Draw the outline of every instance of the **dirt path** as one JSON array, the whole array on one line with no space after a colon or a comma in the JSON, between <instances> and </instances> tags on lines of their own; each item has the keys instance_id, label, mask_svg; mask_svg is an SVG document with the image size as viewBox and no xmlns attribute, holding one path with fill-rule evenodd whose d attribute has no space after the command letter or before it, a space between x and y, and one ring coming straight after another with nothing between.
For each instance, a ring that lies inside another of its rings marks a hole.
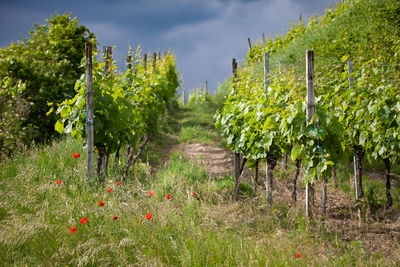
<instances>
[{"instance_id":1,"label":"dirt path","mask_svg":"<svg viewBox=\"0 0 400 267\"><path fill-rule=\"evenodd\" d=\"M208 176L215 178L220 178L232 174L234 166L233 159L233 154L228 149L224 149L215 145L207 144L202 144L196 143L192 144L184 143L177 144L172 137L168 145L163 148L163 152L162 163L165 164L168 162L168 156L171 152L175 151L179 151L183 156L192 161L205 168Z\"/></svg>"},{"instance_id":2,"label":"dirt path","mask_svg":"<svg viewBox=\"0 0 400 267\"><path fill-rule=\"evenodd\" d=\"M218 178L223 177L227 175L231 175L234 169L233 154L228 149L224 149L220 147L214 145L206 144L190 144L182 143L177 148L183 155L195 162L204 167L209 177Z\"/></svg>"},{"instance_id":3,"label":"dirt path","mask_svg":"<svg viewBox=\"0 0 400 267\"><path fill-rule=\"evenodd\" d=\"M194 162L205 169L208 176L216 179L225 177L226 176L234 174L234 154L227 148L223 148L217 145L213 144L189 143L183 143L177 144L175 136L170 136L167 141L167 145L163 147L162 160L161 160L164 165L168 162L169 155L174 151L178 151L186 158ZM247 180L251 179L252 171L245 166L242 176L242 180Z\"/></svg>"}]
</instances>

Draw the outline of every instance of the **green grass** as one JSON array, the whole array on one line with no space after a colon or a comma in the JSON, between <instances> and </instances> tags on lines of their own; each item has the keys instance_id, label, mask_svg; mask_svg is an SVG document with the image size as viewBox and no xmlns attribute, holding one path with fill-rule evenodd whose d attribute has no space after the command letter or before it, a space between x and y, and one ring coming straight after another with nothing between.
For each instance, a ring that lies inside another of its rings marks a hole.
<instances>
[{"instance_id":1,"label":"green grass","mask_svg":"<svg viewBox=\"0 0 400 267\"><path fill-rule=\"evenodd\" d=\"M219 140L218 136L215 131L211 131L207 129L205 129L199 126L194 126L192 127L182 127L179 133L178 140L178 142L183 143L197 143L212 144Z\"/></svg>"},{"instance_id":2,"label":"green grass","mask_svg":"<svg viewBox=\"0 0 400 267\"><path fill-rule=\"evenodd\" d=\"M214 126L214 115L217 108L219 107L220 103L214 101L210 101L203 104L198 104L194 103L182 107L177 111L170 115L176 117L175 121L170 120L170 128L173 128L178 134L177 143L195 143L214 144L218 144L221 142L221 138L218 136Z\"/></svg>"},{"instance_id":3,"label":"green grass","mask_svg":"<svg viewBox=\"0 0 400 267\"><path fill-rule=\"evenodd\" d=\"M135 178L130 179L127 184L114 185L122 178L112 170L104 186L86 183L85 158L82 146L70 137L48 146L33 149L1 164L0 189L0 261L5 265L67 265L87 266L110 265L203 266L264 266L268 264L275 266L338 265L352 265L356 263L392 264L381 255L368 254L360 245L343 243L337 235L322 237L305 220L301 209L293 209L281 203L276 205L266 214L262 207L263 199L251 197L251 188L243 201L235 202L230 198L233 188L231 176L221 180L208 179L204 170L185 159L176 152L171 154L170 162L155 175L151 173L147 164L136 165ZM154 217L148 222L144 217L149 211ZM76 152L81 153L82 157L75 159L71 156ZM89 221L83 225L78 222L85 216ZM147 195L148 189L156 194L150 199ZM70 226L77 227L74 234L69 233ZM60 186L55 183L56 178L64 181ZM102 208L98 204L100 199L106 203ZM167 194L173 195L170 200L164 199ZM302 258L294 258L295 253L301 254ZM110 187L114 188L109 194L105 189ZM112 220L113 215L118 216L118 220ZM192 196L193 190L197 196Z\"/></svg>"}]
</instances>

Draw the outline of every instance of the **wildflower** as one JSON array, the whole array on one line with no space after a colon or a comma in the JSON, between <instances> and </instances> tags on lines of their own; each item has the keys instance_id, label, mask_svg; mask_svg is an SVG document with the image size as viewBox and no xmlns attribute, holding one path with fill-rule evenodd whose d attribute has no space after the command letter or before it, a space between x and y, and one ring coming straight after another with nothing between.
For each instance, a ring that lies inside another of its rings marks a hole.
<instances>
[{"instance_id":1,"label":"wildflower","mask_svg":"<svg viewBox=\"0 0 400 267\"><path fill-rule=\"evenodd\" d=\"M302 256L300 254L296 254L294 255L296 258L300 258Z\"/></svg>"},{"instance_id":2,"label":"wildflower","mask_svg":"<svg viewBox=\"0 0 400 267\"><path fill-rule=\"evenodd\" d=\"M57 184L61 184L62 182L62 180L58 180L57 178L56 183Z\"/></svg>"},{"instance_id":3,"label":"wildflower","mask_svg":"<svg viewBox=\"0 0 400 267\"><path fill-rule=\"evenodd\" d=\"M118 187L121 183L122 182L116 182L116 184Z\"/></svg>"},{"instance_id":4,"label":"wildflower","mask_svg":"<svg viewBox=\"0 0 400 267\"><path fill-rule=\"evenodd\" d=\"M167 199L171 199L171 195L169 194L164 197Z\"/></svg>"},{"instance_id":5,"label":"wildflower","mask_svg":"<svg viewBox=\"0 0 400 267\"><path fill-rule=\"evenodd\" d=\"M113 220L117 220L118 218L118 217L114 215L113 218Z\"/></svg>"},{"instance_id":6,"label":"wildflower","mask_svg":"<svg viewBox=\"0 0 400 267\"><path fill-rule=\"evenodd\" d=\"M98 195L99 196L101 196L100 192Z\"/></svg>"},{"instance_id":7,"label":"wildflower","mask_svg":"<svg viewBox=\"0 0 400 267\"><path fill-rule=\"evenodd\" d=\"M108 188L107 191L107 192L111 192L112 190L112 188Z\"/></svg>"},{"instance_id":8,"label":"wildflower","mask_svg":"<svg viewBox=\"0 0 400 267\"><path fill-rule=\"evenodd\" d=\"M73 156L75 158L79 158L80 156L80 154L78 153L74 153Z\"/></svg>"},{"instance_id":9,"label":"wildflower","mask_svg":"<svg viewBox=\"0 0 400 267\"><path fill-rule=\"evenodd\" d=\"M152 193L154 192L148 191L148 197L151 197L156 194Z\"/></svg>"},{"instance_id":10,"label":"wildflower","mask_svg":"<svg viewBox=\"0 0 400 267\"><path fill-rule=\"evenodd\" d=\"M196 196L196 194L193 190L192 195L192 196Z\"/></svg>"},{"instance_id":11,"label":"wildflower","mask_svg":"<svg viewBox=\"0 0 400 267\"><path fill-rule=\"evenodd\" d=\"M150 213L149 213L145 215L145 217L148 221L149 220L152 218L152 214Z\"/></svg>"},{"instance_id":12,"label":"wildflower","mask_svg":"<svg viewBox=\"0 0 400 267\"><path fill-rule=\"evenodd\" d=\"M174 206L174 209L177 210L180 208L178 206Z\"/></svg>"},{"instance_id":13,"label":"wildflower","mask_svg":"<svg viewBox=\"0 0 400 267\"><path fill-rule=\"evenodd\" d=\"M72 235L73 232L74 234L76 230L76 228L71 226L69 231Z\"/></svg>"},{"instance_id":14,"label":"wildflower","mask_svg":"<svg viewBox=\"0 0 400 267\"><path fill-rule=\"evenodd\" d=\"M104 202L103 201L99 201L99 206L104 206Z\"/></svg>"},{"instance_id":15,"label":"wildflower","mask_svg":"<svg viewBox=\"0 0 400 267\"><path fill-rule=\"evenodd\" d=\"M81 219L80 223L83 224L87 223L88 219L85 217Z\"/></svg>"}]
</instances>

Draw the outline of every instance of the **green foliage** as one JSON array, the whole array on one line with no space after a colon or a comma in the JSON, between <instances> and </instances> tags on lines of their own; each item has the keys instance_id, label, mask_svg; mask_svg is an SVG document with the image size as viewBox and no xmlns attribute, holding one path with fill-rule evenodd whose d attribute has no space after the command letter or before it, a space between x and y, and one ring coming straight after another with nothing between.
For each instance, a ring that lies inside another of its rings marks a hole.
<instances>
[{"instance_id":1,"label":"green foliage","mask_svg":"<svg viewBox=\"0 0 400 267\"><path fill-rule=\"evenodd\" d=\"M240 153L250 160L264 159L269 155L274 155L278 160L282 153L292 154L293 161L300 157L303 162L303 167L308 175L305 179L310 180L317 178L318 173L328 174L328 167L333 164L332 160L329 156L336 152L336 147L328 144L336 144L334 139L327 143L327 138L336 138L334 134L328 134L334 130L340 131L340 126L337 121L326 109L322 100L318 101L314 118L314 123L307 123L305 111L306 104L301 94L303 88L291 69L284 73L279 71L270 76L270 83L267 91L263 89L263 78L254 74L255 70L253 65L242 67L238 73L238 79L232 86L232 90L221 113L216 116L217 126L221 127L222 134L227 138L228 147L232 150ZM318 129L313 125L318 121ZM317 168L319 172L313 171Z\"/></svg>"},{"instance_id":2,"label":"green foliage","mask_svg":"<svg viewBox=\"0 0 400 267\"><path fill-rule=\"evenodd\" d=\"M138 48L135 57L135 70L129 69L124 73L118 72L114 63L110 62L110 70L105 70L105 63L98 62L94 56L93 61L93 82L94 124L94 145L99 148L103 147L109 152L113 152L123 145L127 144L134 145L146 134L154 133L158 127L160 117L165 111L168 101L173 98L179 84L178 75L175 69L175 58L171 53L158 60L156 67L148 66L146 70L142 63L141 53ZM58 132L71 134L80 140L84 140L86 136L86 78L85 74L75 83L76 95L58 105L57 112L61 118L55 123L55 128Z\"/></svg>"},{"instance_id":3,"label":"green foliage","mask_svg":"<svg viewBox=\"0 0 400 267\"><path fill-rule=\"evenodd\" d=\"M291 154L292 159L301 159L305 170L305 181L325 176L330 176L330 167L338 162L338 158L348 154L354 147L365 150L377 159L389 157L397 162L400 150L400 125L398 89L399 74L397 70L400 58L400 43L398 39L399 28L393 24L397 6L394 1L372 0L359 0L339 3L333 8L329 8L323 16L310 18L306 25L302 20L297 24L293 24L287 34L268 41L265 45L258 43L247 57L247 62L238 70L238 78L231 87L231 91L223 109L216 116L216 125L220 128L229 148L251 160L264 159L269 155L274 155L277 159L282 153ZM307 122L306 115L305 61L303 60L305 51L312 48L315 53L315 90L316 100L315 113L311 122ZM268 89L264 89L263 68L261 64L264 52L270 53L270 69ZM353 70L349 75L347 67L347 58L353 61Z\"/></svg>"},{"instance_id":4,"label":"green foliage","mask_svg":"<svg viewBox=\"0 0 400 267\"><path fill-rule=\"evenodd\" d=\"M47 25L35 24L27 39L14 43L7 47L0 49L0 76L2 80L6 79L10 85L6 90L11 90L19 84L25 84L25 89L21 97L29 106L25 119L18 122L20 130L25 133L20 139L26 144L30 144L32 140L41 141L49 139L54 133L55 114L48 116L46 114L48 107L46 103L50 102L59 103L73 96L75 82L85 70L79 67L84 50L85 42L95 37L85 26L79 25L78 20L67 13L53 15L47 21ZM18 113L18 107L10 106L6 112ZM15 130L17 125L12 126Z\"/></svg>"},{"instance_id":5,"label":"green foliage","mask_svg":"<svg viewBox=\"0 0 400 267\"><path fill-rule=\"evenodd\" d=\"M231 79L226 79L225 81L219 84L216 91L214 95L212 95L212 100L219 108L222 107L227 98L229 94L230 88L232 81Z\"/></svg>"},{"instance_id":6,"label":"green foliage","mask_svg":"<svg viewBox=\"0 0 400 267\"><path fill-rule=\"evenodd\" d=\"M207 92L200 88L197 88L189 94L189 99L188 101L189 105L196 104L203 104L210 101L210 96Z\"/></svg>"},{"instance_id":7,"label":"green foliage","mask_svg":"<svg viewBox=\"0 0 400 267\"><path fill-rule=\"evenodd\" d=\"M4 77L0 82L0 160L4 157L10 156L15 150L23 145L23 141L27 139L27 135L29 135L29 128L23 125L29 112L29 105L23 96L26 86L25 84L19 83L11 86L9 77Z\"/></svg>"},{"instance_id":8,"label":"green foliage","mask_svg":"<svg viewBox=\"0 0 400 267\"><path fill-rule=\"evenodd\" d=\"M214 132L210 132L210 131L199 126L195 126L191 127L182 127L179 134L178 141L178 142L183 143L183 142L188 143L199 143L210 144L215 143L217 136Z\"/></svg>"}]
</instances>

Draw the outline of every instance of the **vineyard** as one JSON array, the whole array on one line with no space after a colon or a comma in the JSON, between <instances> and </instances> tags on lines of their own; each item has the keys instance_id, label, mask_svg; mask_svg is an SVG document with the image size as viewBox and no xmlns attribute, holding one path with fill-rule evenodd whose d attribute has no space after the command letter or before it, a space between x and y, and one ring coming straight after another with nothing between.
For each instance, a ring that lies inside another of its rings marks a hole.
<instances>
[{"instance_id":1,"label":"vineyard","mask_svg":"<svg viewBox=\"0 0 400 267\"><path fill-rule=\"evenodd\" d=\"M300 167L304 170L303 180L306 185L306 212L308 217L312 218L313 187L314 181L321 181L324 187L321 211L325 213L327 196L326 185L330 177L335 182L335 169L339 162L345 164L353 157L354 168L355 196L359 210L364 194L362 183L362 161L365 154L371 159L384 161L386 172L386 183L387 209L394 203L391 194L391 164L398 164L400 147L399 86L399 52L398 27L390 24L390 20L378 12L372 14L366 22L369 27L361 33L359 28L350 26L363 21L360 17L366 5L373 10L381 10L389 3L377 1L353 1L337 5L335 9L329 9L323 17L312 19L305 25L303 20L293 26L285 36L257 44L249 51L246 62L236 72L237 62L233 61L233 80L229 96L221 112L216 117L217 123L226 139L229 148L256 167L261 160L266 160L267 173L266 190L267 202L272 203L272 183L273 171L278 161L289 156L296 168L292 186L292 200L296 203L296 190ZM301 57L301 47L307 47L311 39L313 50L302 51L306 55ZM383 28L389 30L382 35L373 34ZM240 173L236 173L236 191L238 187ZM340 35L333 36L333 32Z\"/></svg>"},{"instance_id":2,"label":"vineyard","mask_svg":"<svg viewBox=\"0 0 400 267\"><path fill-rule=\"evenodd\" d=\"M174 52L145 52L140 46L135 50L129 48L124 57L124 67L118 65L113 54L118 47L104 46L102 50L93 33L66 14L52 16L47 25L36 25L28 39L0 50L0 203L0 260L4 265L139 266L399 266L400 214L399 162L400 158L400 3L394 0L355 0L342 2L326 10L324 15L292 22L288 33L251 42L245 60L232 58L232 76L221 83L213 95L206 80L205 87L192 90L189 95L179 95L181 81Z\"/></svg>"},{"instance_id":3,"label":"vineyard","mask_svg":"<svg viewBox=\"0 0 400 267\"><path fill-rule=\"evenodd\" d=\"M93 145L98 149L97 173L103 179L107 175L109 154L115 153L115 162L118 162L121 148L128 145L128 160L124 171L125 179L128 174L130 168L138 159L151 135L157 131L160 117L165 111L176 93L179 84L178 75L175 69L175 57L171 54L165 53L163 58L153 52L153 63L148 62L147 53L142 57L139 48L134 55L135 62L132 62L132 55L130 50L127 59L128 68L125 73L118 72L116 67L112 60L112 47L104 47L104 63L99 63L94 56L94 63L90 62L89 72L82 76L75 85L76 94L73 99L68 99L58 105L57 112L62 117L55 123L55 129L60 133L67 133L81 140L85 140L89 143L89 127L93 126L91 137L95 136L95 142L88 146L88 158L93 157ZM90 75L91 94L90 105L86 102L89 94L87 86L88 75ZM87 54L86 61L92 61L91 51ZM95 112L89 111L88 107L94 105ZM52 106L48 113L49 114L54 110ZM89 161L89 166L94 164ZM53 102L47 105L53 106Z\"/></svg>"}]
</instances>

